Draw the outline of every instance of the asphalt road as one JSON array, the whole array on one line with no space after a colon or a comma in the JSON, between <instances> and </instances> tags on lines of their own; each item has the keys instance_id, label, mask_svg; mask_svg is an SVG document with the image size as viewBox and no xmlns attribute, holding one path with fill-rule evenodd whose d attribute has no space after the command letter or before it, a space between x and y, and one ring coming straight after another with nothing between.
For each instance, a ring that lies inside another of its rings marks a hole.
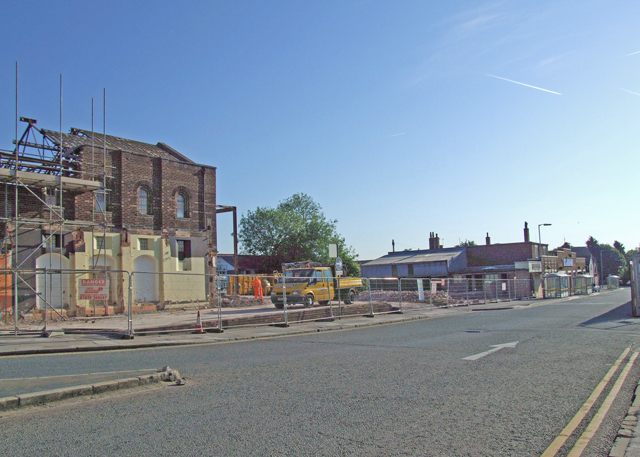
<instances>
[{"instance_id":1,"label":"asphalt road","mask_svg":"<svg viewBox=\"0 0 640 457\"><path fill-rule=\"evenodd\" d=\"M626 348L637 349L640 338L640 321L631 317L628 288L559 302L545 302L521 308L469 313L453 317L366 328L237 343L85 354L0 359L0 372L30 377L131 370L171 365L187 378L187 385L110 396L87 402L64 404L0 416L0 441L6 455L275 455L301 456L312 455L540 456L575 415ZM582 456L607 455L627 410L640 375L640 362L636 362L597 432ZM611 382L587 417L557 454L566 456L610 390Z\"/></svg>"}]
</instances>

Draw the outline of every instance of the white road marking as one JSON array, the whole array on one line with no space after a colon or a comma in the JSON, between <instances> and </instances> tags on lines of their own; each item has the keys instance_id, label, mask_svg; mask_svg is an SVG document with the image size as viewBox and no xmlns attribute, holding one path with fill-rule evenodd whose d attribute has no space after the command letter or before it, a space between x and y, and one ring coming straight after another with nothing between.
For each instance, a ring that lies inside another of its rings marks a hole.
<instances>
[{"instance_id":1,"label":"white road marking","mask_svg":"<svg viewBox=\"0 0 640 457\"><path fill-rule=\"evenodd\" d=\"M493 348L493 349L477 354L467 357L463 358L462 360L474 361L506 348L515 348L519 341L507 343L489 346Z\"/></svg>"}]
</instances>

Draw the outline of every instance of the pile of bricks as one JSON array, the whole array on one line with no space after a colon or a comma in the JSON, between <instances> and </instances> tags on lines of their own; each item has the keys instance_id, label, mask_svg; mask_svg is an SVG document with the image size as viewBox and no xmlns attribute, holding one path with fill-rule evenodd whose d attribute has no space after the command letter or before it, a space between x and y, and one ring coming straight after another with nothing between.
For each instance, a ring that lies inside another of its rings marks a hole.
<instances>
[{"instance_id":1,"label":"pile of bricks","mask_svg":"<svg viewBox=\"0 0 640 457\"><path fill-rule=\"evenodd\" d=\"M271 305L271 299L266 295L262 301L251 296L243 295L227 294L222 297L221 302L221 306L224 308L237 308L252 307L266 304ZM219 306L218 305L218 297L214 297L211 304L215 307Z\"/></svg>"}]
</instances>

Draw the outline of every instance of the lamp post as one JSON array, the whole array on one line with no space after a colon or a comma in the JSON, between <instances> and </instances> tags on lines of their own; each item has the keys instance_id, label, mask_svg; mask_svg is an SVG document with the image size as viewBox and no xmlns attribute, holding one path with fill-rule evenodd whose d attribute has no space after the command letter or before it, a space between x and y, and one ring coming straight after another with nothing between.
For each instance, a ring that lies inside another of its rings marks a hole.
<instances>
[{"instance_id":1,"label":"lamp post","mask_svg":"<svg viewBox=\"0 0 640 457\"><path fill-rule=\"evenodd\" d=\"M550 226L553 224L549 223L545 223L541 224L538 224L539 240L540 257L542 261L542 247L541 242L540 227L543 226Z\"/></svg>"},{"instance_id":2,"label":"lamp post","mask_svg":"<svg viewBox=\"0 0 640 457\"><path fill-rule=\"evenodd\" d=\"M539 240L540 259L541 263L541 268L543 275L544 273L543 263L542 256L542 247L541 240L540 227L543 226L550 226L553 224L549 223L544 223L542 224L538 224Z\"/></svg>"}]
</instances>

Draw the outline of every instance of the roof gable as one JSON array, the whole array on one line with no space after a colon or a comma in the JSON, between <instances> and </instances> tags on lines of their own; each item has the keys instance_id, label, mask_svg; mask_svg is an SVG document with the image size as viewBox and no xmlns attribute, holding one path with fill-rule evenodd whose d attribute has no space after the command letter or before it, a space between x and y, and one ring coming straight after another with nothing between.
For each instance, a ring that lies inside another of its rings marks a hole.
<instances>
[{"instance_id":1,"label":"roof gable","mask_svg":"<svg viewBox=\"0 0 640 457\"><path fill-rule=\"evenodd\" d=\"M155 145L147 143L89 131L81 129L72 128L70 134L62 133L63 146L66 148L76 149L85 146L91 146L93 138L93 147L97 150L101 150L104 148L111 151L116 151L121 150L127 152L158 158L163 158L186 163L195 163L177 151L163 143L159 143ZM60 145L60 132L42 129L42 132L46 134L56 145Z\"/></svg>"}]
</instances>

